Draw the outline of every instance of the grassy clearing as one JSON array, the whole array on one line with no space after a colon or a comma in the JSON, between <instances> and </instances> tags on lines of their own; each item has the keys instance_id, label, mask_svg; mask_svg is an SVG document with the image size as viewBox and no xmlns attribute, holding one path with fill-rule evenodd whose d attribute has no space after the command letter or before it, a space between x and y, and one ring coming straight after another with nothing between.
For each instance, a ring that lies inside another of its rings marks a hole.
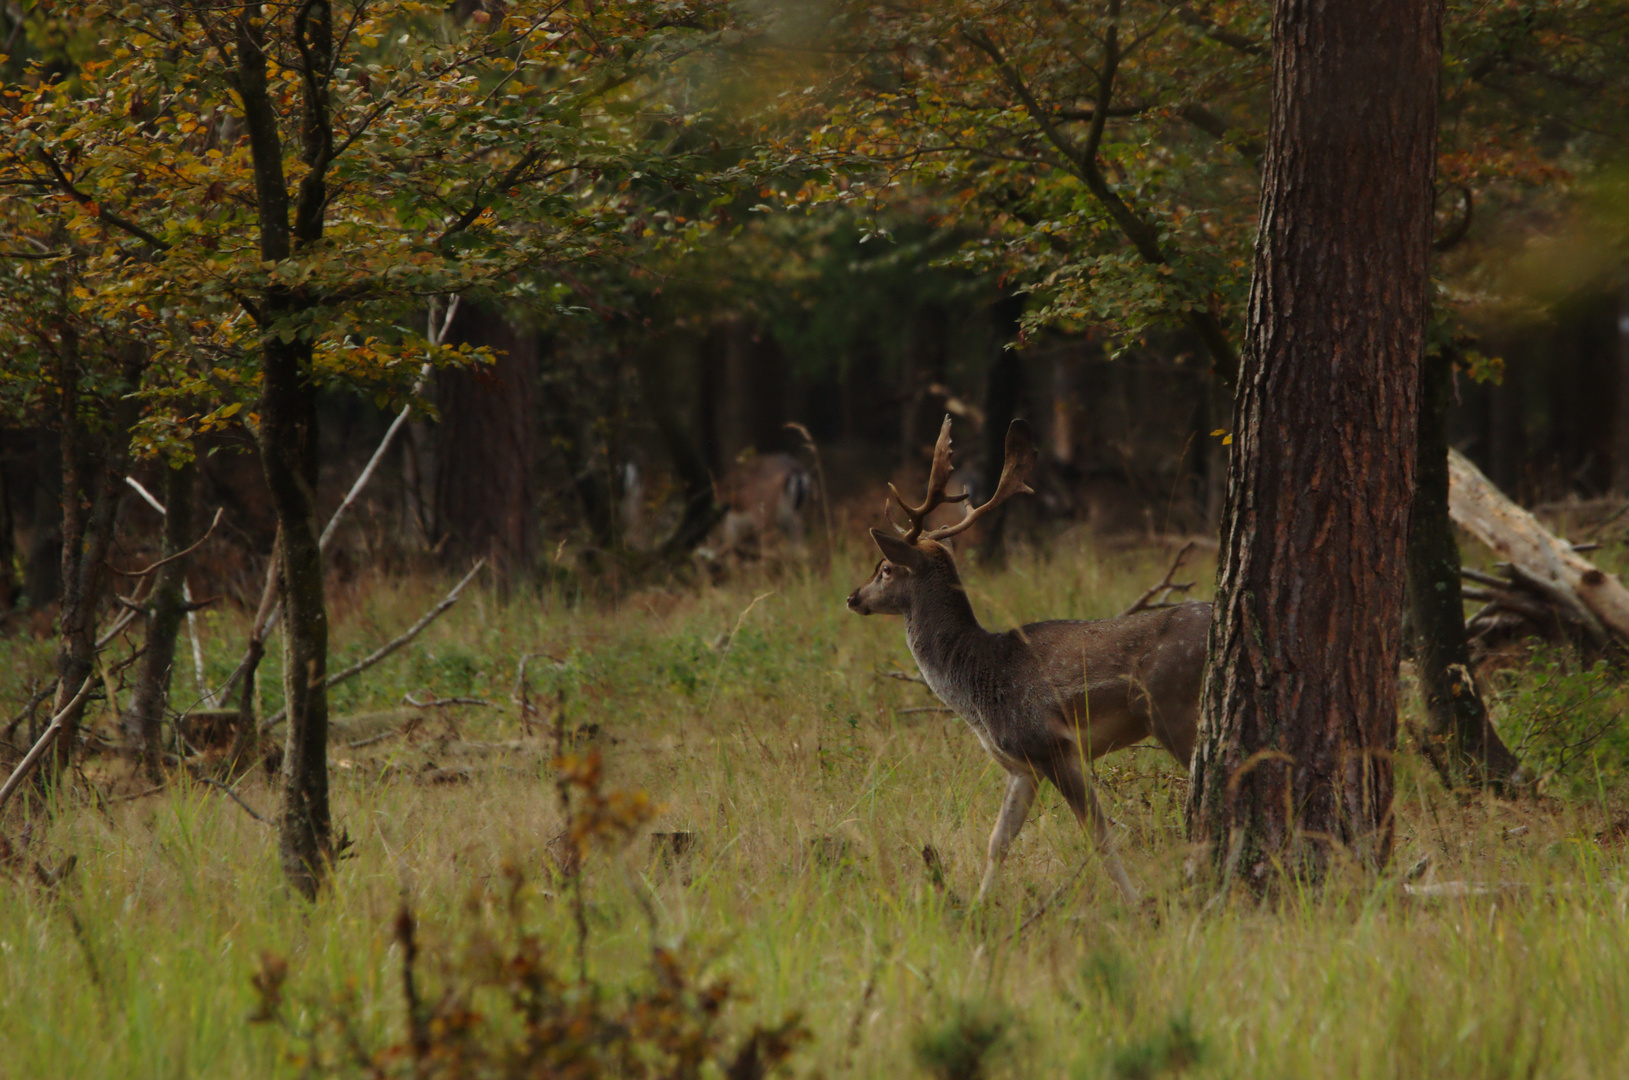
<instances>
[{"instance_id":1,"label":"grassy clearing","mask_svg":"<svg viewBox=\"0 0 1629 1080\"><path fill-rule=\"evenodd\" d=\"M356 840L328 898L307 908L282 888L271 831L218 793L187 781L145 799L14 812L3 832L32 831L29 861L79 860L66 888L45 889L24 861L0 885L0 1076L297 1075L287 1038L246 1021L256 1002L248 982L263 950L289 958L289 999L309 1017L350 994L362 1036L379 1043L403 1038L393 914L409 898L431 957L455 955L480 913L468 904L515 866L530 880L526 911L569 970L575 936L569 903L555 895L548 846L562 826L544 737L525 735L509 699L519 656L533 652L531 693L602 750L614 784L648 790L663 808L652 829L695 833L695 850L674 864L655 857L645 838L588 866L590 966L611 987L640 979L652 931L634 890L650 891L659 941L682 942L751 999L730 1014L741 1029L801 1009L814 1036L796 1060L829 1076L924 1075L922 1061L951 1076L960 1043L989 1034L988 1075L1057 1076L1599 1076L1619 1073L1629 1037L1629 898L1620 771L1612 761L1559 797L1510 805L1453 798L1411 754L1399 760L1398 868L1432 857L1423 879L1509 883L1495 895L1425 901L1403 898L1396 880L1351 884L1270 912L1239 905L1205 912L1183 889L1182 771L1163 754L1136 749L1099 763L1100 785L1132 874L1157 899L1148 912L1125 910L1063 804L1048 790L1016 846L987 919L968 916L1002 779L955 717L913 710L936 705L924 689L880 674L911 669L898 620L850 616L840 601L871 564L856 548L827 581L796 571L700 590L651 590L624 597L614 611L579 609L553 596L503 602L473 593L406 651L336 695L336 715L370 714L400 706L403 693L482 697L497 704L427 720L416 735L347 749L369 721L342 726L333 751L336 825ZM1059 544L1052 558L1018 557L1007 571L967 575L986 625L1114 613L1163 572L1164 553L1103 554ZM392 636L439 596L439 584L368 582L335 595L335 641L347 659ZM8 704L47 657L37 645L0 641ZM224 674L241 633L239 616L209 617L210 666ZM239 788L246 803L269 815L275 795L257 774ZM949 870L941 892L923 869L922 846L933 845ZM107 794L138 790L139 783L92 771ZM428 783L429 764L445 770L470 782ZM1062 886L1069 886L1025 931L1019 927ZM433 958L423 972L433 989L444 973Z\"/></svg>"}]
</instances>

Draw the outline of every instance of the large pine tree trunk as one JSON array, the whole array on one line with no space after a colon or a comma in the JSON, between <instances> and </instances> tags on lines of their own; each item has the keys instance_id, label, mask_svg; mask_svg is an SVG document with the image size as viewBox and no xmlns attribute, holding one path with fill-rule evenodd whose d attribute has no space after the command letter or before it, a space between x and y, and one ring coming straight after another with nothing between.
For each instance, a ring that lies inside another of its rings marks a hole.
<instances>
[{"instance_id":1,"label":"large pine tree trunk","mask_svg":"<svg viewBox=\"0 0 1629 1080\"><path fill-rule=\"evenodd\" d=\"M1520 764L1495 731L1470 671L1461 588L1460 559L1449 513L1448 414L1452 391L1452 357L1446 354L1425 357L1422 370L1416 485L1410 520L1407 584L1417 669L1426 708L1425 751L1449 785L1502 785L1514 776Z\"/></svg>"},{"instance_id":2,"label":"large pine tree trunk","mask_svg":"<svg viewBox=\"0 0 1629 1080\"><path fill-rule=\"evenodd\" d=\"M1413 0L1275 0L1271 122L1262 200L1214 616L1188 814L1189 828L1221 876L1265 889L1275 867L1316 882L1341 849L1374 866L1390 857L1397 678L1407 525L1414 480L1416 398L1427 311L1441 5Z\"/></svg>"}]
</instances>

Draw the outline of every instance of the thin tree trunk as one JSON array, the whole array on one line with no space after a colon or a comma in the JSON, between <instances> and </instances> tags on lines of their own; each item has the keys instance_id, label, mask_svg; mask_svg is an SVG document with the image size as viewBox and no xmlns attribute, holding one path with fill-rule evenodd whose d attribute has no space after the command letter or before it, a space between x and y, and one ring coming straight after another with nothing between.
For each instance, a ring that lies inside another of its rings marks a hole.
<instances>
[{"instance_id":1,"label":"thin tree trunk","mask_svg":"<svg viewBox=\"0 0 1629 1080\"><path fill-rule=\"evenodd\" d=\"M1408 513L1413 491L1419 369L1426 321L1442 10L1440 3L1388 0L1359 5L1337 0L1275 0L1270 131L1219 572L1188 813L1190 836L1207 847L1212 872L1264 891L1276 868L1316 883L1341 851L1374 868L1390 857L1398 666Z\"/></svg>"},{"instance_id":2,"label":"thin tree trunk","mask_svg":"<svg viewBox=\"0 0 1629 1080\"><path fill-rule=\"evenodd\" d=\"M317 306L314 298L282 286L268 286L258 299L263 377L258 438L260 453L280 530L279 565L283 620L285 697L289 719L283 765L283 803L279 816L279 846L283 872L298 893L313 899L328 874L332 851L327 769L328 702L325 688L328 628L323 591L321 528L316 511L317 464L316 387L312 379L310 341L302 333L287 334L289 322ZM234 88L239 95L254 170L261 259L279 261L322 240L327 199L326 175L333 153L327 94L332 46L332 11L326 0L311 0L299 13L304 41L300 156L305 168L291 201L277 113L270 87L264 25L255 8L245 8L237 20Z\"/></svg>"},{"instance_id":3,"label":"thin tree trunk","mask_svg":"<svg viewBox=\"0 0 1629 1080\"><path fill-rule=\"evenodd\" d=\"M328 705L325 687L328 631L325 606L319 521L316 510L316 445L315 388L308 379L309 351L274 343L265 348L260 440L262 461L280 524L279 562L284 636L284 688L289 718L283 765L284 793L279 825L280 853L285 874L300 894L313 898L325 877L331 853L331 820L328 800L327 753Z\"/></svg>"},{"instance_id":4,"label":"thin tree trunk","mask_svg":"<svg viewBox=\"0 0 1629 1080\"><path fill-rule=\"evenodd\" d=\"M644 400L683 488L685 501L682 517L674 532L659 546L659 552L665 559L685 556L702 542L723 517L714 492L713 477L701 445L679 417L663 357L643 350L635 354Z\"/></svg>"},{"instance_id":5,"label":"thin tree trunk","mask_svg":"<svg viewBox=\"0 0 1629 1080\"><path fill-rule=\"evenodd\" d=\"M32 525L26 550L23 554L22 585L28 609L36 612L60 598L62 557L61 432L47 427L33 432L34 481L32 485Z\"/></svg>"},{"instance_id":6,"label":"thin tree trunk","mask_svg":"<svg viewBox=\"0 0 1629 1080\"><path fill-rule=\"evenodd\" d=\"M156 783L163 778L160 749L160 726L166 706L177 640L187 609L184 592L188 558L179 555L197 538L192 536L193 509L196 466L191 462L181 467L168 469L165 480L165 513L162 556L170 561L159 567L151 595L150 617L130 712L130 723L144 768Z\"/></svg>"},{"instance_id":7,"label":"thin tree trunk","mask_svg":"<svg viewBox=\"0 0 1629 1080\"><path fill-rule=\"evenodd\" d=\"M52 709L53 715L66 709L91 670L94 659L94 597L85 597L86 586L99 584L100 562L91 565L92 575L81 574L85 562L86 506L82 482L84 430L79 413L79 368L78 337L70 323L63 324L58 365L61 468L61 601L59 609L56 667L58 686ZM79 714L65 719L64 729L52 748L52 777L62 774L71 765ZM77 714L84 712L82 699Z\"/></svg>"},{"instance_id":8,"label":"thin tree trunk","mask_svg":"<svg viewBox=\"0 0 1629 1080\"><path fill-rule=\"evenodd\" d=\"M1415 646L1415 661L1426 709L1425 752L1449 786L1502 786L1514 776L1520 764L1492 726L1488 711L1471 675L1465 630L1459 554L1449 514L1448 416L1452 390L1452 357L1446 353L1424 358L1419 409L1418 457L1408 545L1408 600Z\"/></svg>"},{"instance_id":9,"label":"thin tree trunk","mask_svg":"<svg viewBox=\"0 0 1629 1080\"><path fill-rule=\"evenodd\" d=\"M1025 298L1021 295L1004 297L996 304L993 311L999 351L992 361L987 377L984 407L985 419L983 433L982 490L977 500L982 503L993 493L1004 464L1005 436L1011 422L1020 415L1025 389L1025 373L1022 359L1016 351L1004 346L1017 338ZM1006 525L1010 504L1001 504L984 527L979 549L980 559L994 566L1003 565L1006 555Z\"/></svg>"},{"instance_id":10,"label":"thin tree trunk","mask_svg":"<svg viewBox=\"0 0 1629 1080\"><path fill-rule=\"evenodd\" d=\"M52 749L52 779L58 778L70 767L87 698L82 696L71 709L77 689L94 670L96 614L101 601L129 449L130 433L140 408L133 396L144 359L138 347L132 346L121 373L123 385L108 390L114 403L102 432L94 435L85 427L79 393L81 358L77 333L66 323L62 329L59 375L61 384L62 514L62 594L56 667L59 684L52 711L63 714L62 729Z\"/></svg>"},{"instance_id":11,"label":"thin tree trunk","mask_svg":"<svg viewBox=\"0 0 1629 1080\"><path fill-rule=\"evenodd\" d=\"M16 564L16 527L13 506L13 486L10 480L10 433L0 428L0 627L13 610L17 602L18 583L14 568Z\"/></svg>"},{"instance_id":12,"label":"thin tree trunk","mask_svg":"<svg viewBox=\"0 0 1629 1080\"><path fill-rule=\"evenodd\" d=\"M618 545L612 487L609 474L596 463L590 438L593 434L593 415L573 392L569 379L553 378L539 382L546 441L557 450L568 472L594 543L603 550L609 551Z\"/></svg>"},{"instance_id":13,"label":"thin tree trunk","mask_svg":"<svg viewBox=\"0 0 1629 1080\"><path fill-rule=\"evenodd\" d=\"M1621 495L1629 495L1629 285L1620 290L1616 308L1616 358L1617 382L1614 421L1613 461L1612 478L1614 491Z\"/></svg>"}]
</instances>

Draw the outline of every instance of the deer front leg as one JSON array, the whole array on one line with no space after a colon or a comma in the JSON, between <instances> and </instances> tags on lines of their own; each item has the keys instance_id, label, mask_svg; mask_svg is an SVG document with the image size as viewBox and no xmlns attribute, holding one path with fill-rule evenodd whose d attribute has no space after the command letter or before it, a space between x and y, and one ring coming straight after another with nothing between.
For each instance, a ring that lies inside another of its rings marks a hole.
<instances>
[{"instance_id":1,"label":"deer front leg","mask_svg":"<svg viewBox=\"0 0 1629 1080\"><path fill-rule=\"evenodd\" d=\"M1021 829L1035 798L1038 787L1035 777L1026 773L1013 773L1009 776L1002 808L989 838L986 867L975 904L982 905L992 885L998 868L1003 861L1011 844Z\"/></svg>"},{"instance_id":2,"label":"deer front leg","mask_svg":"<svg viewBox=\"0 0 1629 1080\"><path fill-rule=\"evenodd\" d=\"M1075 814L1083 828L1089 828L1094 843L1111 877L1128 906L1135 906L1141 897L1132 884L1117 854L1108 820L1097 799L1094 788L1086 777L1079 761L1067 760L1054 767L1051 778Z\"/></svg>"}]
</instances>

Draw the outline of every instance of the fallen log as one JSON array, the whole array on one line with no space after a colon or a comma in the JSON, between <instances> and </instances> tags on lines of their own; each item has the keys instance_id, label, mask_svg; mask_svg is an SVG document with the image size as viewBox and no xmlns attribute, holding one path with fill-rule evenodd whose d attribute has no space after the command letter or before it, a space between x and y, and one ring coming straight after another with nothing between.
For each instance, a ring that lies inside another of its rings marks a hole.
<instances>
[{"instance_id":1,"label":"fallen log","mask_svg":"<svg viewBox=\"0 0 1629 1080\"><path fill-rule=\"evenodd\" d=\"M1629 647L1629 592L1616 576L1601 570L1582 556L1569 542L1554 535L1532 514L1501 493L1474 464L1456 451L1450 451L1450 513L1453 523L1500 555L1502 579L1483 574L1475 579L1491 587L1489 605L1472 617L1471 623L1506 611L1531 618L1535 600L1553 609L1561 619L1578 627L1598 646Z\"/></svg>"}]
</instances>

